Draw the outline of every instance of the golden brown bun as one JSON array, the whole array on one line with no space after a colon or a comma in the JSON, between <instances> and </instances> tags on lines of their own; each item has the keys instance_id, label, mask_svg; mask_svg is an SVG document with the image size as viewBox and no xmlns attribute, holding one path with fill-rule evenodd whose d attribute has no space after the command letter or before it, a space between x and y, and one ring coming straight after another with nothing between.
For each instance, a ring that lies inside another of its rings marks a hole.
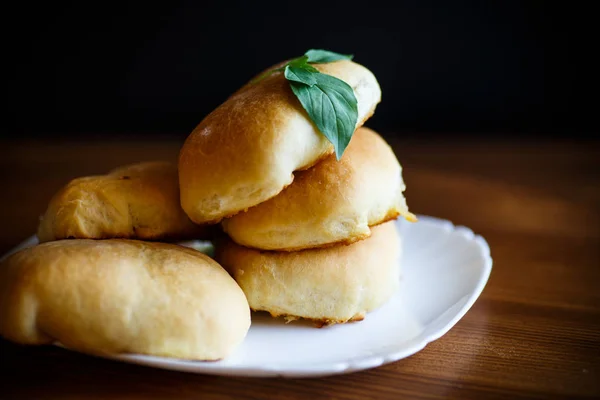
<instances>
[{"instance_id":1,"label":"golden brown bun","mask_svg":"<svg viewBox=\"0 0 600 400\"><path fill-rule=\"evenodd\" d=\"M117 168L105 175L78 178L71 181L52 198L38 228L37 234L40 242L69 238L84 238L95 239L124 238L150 240L167 239L172 240L195 239L207 239L211 228L192 223L181 207L179 199L178 174L176 165L166 162L147 162Z\"/></svg>"},{"instance_id":2,"label":"golden brown bun","mask_svg":"<svg viewBox=\"0 0 600 400\"><path fill-rule=\"evenodd\" d=\"M282 73L278 72L256 83L245 85L205 118L200 123L188 137L180 151L179 166L181 201L183 208L190 218L197 223L215 222L258 204L276 195L293 180L293 172L310 167L333 151L333 146L317 129L291 90ZM339 61L334 63L314 65L321 71L343 80L353 88L358 101L358 127L372 115L382 95L376 77L365 67L350 61Z\"/></svg>"},{"instance_id":3,"label":"golden brown bun","mask_svg":"<svg viewBox=\"0 0 600 400\"><path fill-rule=\"evenodd\" d=\"M285 316L289 319L304 318L316 321L319 325L338 323L363 319L366 313L384 304L399 287L399 280L401 243L394 220L373 228L373 232L370 238L348 245L341 245L320 249L313 249L296 252L278 252L260 251L240 246L225 238L216 248L216 259L231 273L243 290L252 309L258 311L266 311L275 316Z\"/></svg>"},{"instance_id":4,"label":"golden brown bun","mask_svg":"<svg viewBox=\"0 0 600 400\"><path fill-rule=\"evenodd\" d=\"M237 284L221 266L207 256L197 251L172 244L116 239L102 241L81 239L55 241L39 245L16 253L0 264L0 334L7 339L24 344L49 344L57 341L72 349L94 354L136 353L196 360L214 360L226 357L243 341L250 325L250 311L246 298Z\"/></svg>"},{"instance_id":5,"label":"golden brown bun","mask_svg":"<svg viewBox=\"0 0 600 400\"><path fill-rule=\"evenodd\" d=\"M296 173L294 182L275 197L221 222L223 228L235 242L244 246L268 250L295 250L320 247L342 242L348 244L370 236L370 227L395 218L400 215L412 221L417 218L409 212L403 193L405 189L401 167L393 151L383 138L370 129L363 127L356 131L342 158L338 161L333 154L310 169Z\"/></svg>"}]
</instances>

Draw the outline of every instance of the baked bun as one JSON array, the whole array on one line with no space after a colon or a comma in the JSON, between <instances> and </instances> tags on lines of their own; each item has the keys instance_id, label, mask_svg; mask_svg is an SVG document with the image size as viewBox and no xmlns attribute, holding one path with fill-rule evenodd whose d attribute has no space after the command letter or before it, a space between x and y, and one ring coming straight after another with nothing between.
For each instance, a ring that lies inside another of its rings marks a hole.
<instances>
[{"instance_id":1,"label":"baked bun","mask_svg":"<svg viewBox=\"0 0 600 400\"><path fill-rule=\"evenodd\" d=\"M82 239L54 241L23 250L11 256L0 265L0 334L7 339L24 344L49 344L57 341L71 349L93 354L134 353L197 360L215 360L225 358L243 341L250 325L250 311L246 298L237 284L221 266L204 254L178 245L117 239L99 241Z\"/></svg>"},{"instance_id":2,"label":"baked bun","mask_svg":"<svg viewBox=\"0 0 600 400\"><path fill-rule=\"evenodd\" d=\"M217 222L275 196L294 180L293 172L308 168L334 151L333 145L317 129L290 88L281 71L257 82L245 85L201 121L186 140L180 152L179 163L179 173L182 208L195 223ZM343 80L353 88L358 101L358 127L374 113L376 105L380 102L381 92L376 78L368 69L354 62L345 60L331 63L313 65L320 71Z\"/></svg>"},{"instance_id":3,"label":"baked bun","mask_svg":"<svg viewBox=\"0 0 600 400\"><path fill-rule=\"evenodd\" d=\"M303 318L315 321L319 326L363 319L368 312L382 305L398 290L399 280L401 243L395 222L391 221L373 228L371 237L350 245L339 245L327 248L306 250L297 252L264 252L240 246L226 238L216 248L216 258L234 277L245 293L251 308L257 311L266 311L275 317L284 316L289 320Z\"/></svg>"},{"instance_id":4,"label":"baked bun","mask_svg":"<svg viewBox=\"0 0 600 400\"><path fill-rule=\"evenodd\" d=\"M403 193L405 189L400 165L393 151L383 138L370 129L363 127L356 131L342 158L338 161L333 154L310 169L295 174L294 182L275 197L221 222L223 228L235 242L244 246L268 250L295 250L325 246L340 242L348 244L367 237L372 233L370 227L395 218L401 215L412 221L417 219L409 212Z\"/></svg>"},{"instance_id":5,"label":"baked bun","mask_svg":"<svg viewBox=\"0 0 600 400\"><path fill-rule=\"evenodd\" d=\"M39 225L37 235L40 242L71 238L107 239L112 238L124 238L150 240L160 240L206 239L211 228L199 226L191 222L181 207L179 199L178 174L176 165L166 162L146 162L117 168L105 175L78 178L71 181L53 197Z\"/></svg>"}]
</instances>

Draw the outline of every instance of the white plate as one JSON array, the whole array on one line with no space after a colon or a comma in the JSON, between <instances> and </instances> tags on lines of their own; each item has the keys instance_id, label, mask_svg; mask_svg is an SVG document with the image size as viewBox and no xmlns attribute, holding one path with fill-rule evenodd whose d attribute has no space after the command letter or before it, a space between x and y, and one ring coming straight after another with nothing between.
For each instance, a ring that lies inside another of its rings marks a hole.
<instances>
[{"instance_id":1,"label":"white plate","mask_svg":"<svg viewBox=\"0 0 600 400\"><path fill-rule=\"evenodd\" d=\"M400 290L387 304L367 315L364 321L318 329L308 323L294 322L288 324L259 313L253 315L252 325L245 340L235 353L226 359L218 362L200 362L139 355L117 355L109 358L126 362L166 369L206 374L263 377L275 376L294 377L313 377L345 373L377 367L409 356L421 350L430 342L439 338L451 329L465 314L479 297L491 273L492 263L489 247L485 240L466 227L454 226L451 222L427 216L419 216L419 223L397 222L404 238L403 277ZM11 251L37 244L36 238L32 237Z\"/></svg>"}]
</instances>

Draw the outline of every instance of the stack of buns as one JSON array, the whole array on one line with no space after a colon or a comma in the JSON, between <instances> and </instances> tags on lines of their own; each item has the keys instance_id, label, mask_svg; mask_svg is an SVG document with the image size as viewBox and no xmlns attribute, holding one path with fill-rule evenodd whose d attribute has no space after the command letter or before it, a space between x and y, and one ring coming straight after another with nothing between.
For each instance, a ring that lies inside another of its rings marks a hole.
<instances>
[{"instance_id":1,"label":"stack of buns","mask_svg":"<svg viewBox=\"0 0 600 400\"><path fill-rule=\"evenodd\" d=\"M404 200L400 167L393 152L381 137L368 128L360 127L339 162L333 154L308 170L297 173L293 183L276 196L256 206L222 221L222 227L230 239L217 242L216 258L234 277L246 294L250 305L255 310L264 310L275 316L281 315L289 319L304 318L312 320L318 325L361 320L367 312L383 304L396 290L399 284L399 260L401 245L393 220L400 215L413 219Z\"/></svg>"},{"instance_id":2,"label":"stack of buns","mask_svg":"<svg viewBox=\"0 0 600 400\"><path fill-rule=\"evenodd\" d=\"M375 76L363 66L348 60L315 65L321 72L345 81L354 90L358 105L358 119L355 133L340 160L336 158L333 145L318 131L294 96L282 74L273 74L258 83L244 86L198 125L181 148L179 163L180 190L183 209L195 223L219 222L229 238L217 241L216 260L228 270L242 288L253 310L267 311L274 316L284 316L289 320L300 318L313 320L319 325L359 320L389 299L399 285L400 239L393 223L385 223L400 216L415 220L406 205L401 167L393 151L383 138L363 125L374 112L381 98L381 91Z\"/></svg>"},{"instance_id":3,"label":"stack of buns","mask_svg":"<svg viewBox=\"0 0 600 400\"><path fill-rule=\"evenodd\" d=\"M70 348L91 353L134 353L200 360L215 360L227 357L243 342L251 323L251 310L262 311L291 320L301 318L314 321L317 326L360 320L384 303L399 289L401 240L393 220L399 217L417 221L406 205L401 166L389 145L374 131L364 126L382 98L377 78L365 67L349 60L314 65L321 72L342 80L352 87L358 103L357 128L341 159L337 160L333 146L310 119L280 71L242 87L200 122L183 144L177 165L165 162L149 162L121 167L104 175L78 178L68 183L51 200L37 230L40 244L9 256L0 267L0 335L23 344L61 343ZM212 240L215 246L214 257L176 243L196 239Z\"/></svg>"}]
</instances>

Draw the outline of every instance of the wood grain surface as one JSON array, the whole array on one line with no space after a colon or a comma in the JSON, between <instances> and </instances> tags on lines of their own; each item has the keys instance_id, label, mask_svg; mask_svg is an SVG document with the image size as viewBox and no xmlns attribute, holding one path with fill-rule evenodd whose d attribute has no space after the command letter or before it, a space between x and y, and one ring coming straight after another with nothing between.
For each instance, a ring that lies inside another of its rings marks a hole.
<instances>
[{"instance_id":1,"label":"wood grain surface","mask_svg":"<svg viewBox=\"0 0 600 400\"><path fill-rule=\"evenodd\" d=\"M413 212L444 218L469 227L488 240L494 262L493 272L481 297L463 319L445 335L411 357L374 369L345 375L316 379L255 379L209 376L161 370L90 357L52 347L21 347L0 339L0 399L271 399L331 398L336 399L400 398L419 399L559 399L600 397L600 142L493 136L489 139L483 135L478 139L454 136L390 141L404 167L408 202ZM0 142L1 206L0 252L4 252L35 232L37 222L51 195L72 177L104 172L121 164L154 159L176 159L182 137L114 138L83 141L49 140Z\"/></svg>"}]
</instances>

